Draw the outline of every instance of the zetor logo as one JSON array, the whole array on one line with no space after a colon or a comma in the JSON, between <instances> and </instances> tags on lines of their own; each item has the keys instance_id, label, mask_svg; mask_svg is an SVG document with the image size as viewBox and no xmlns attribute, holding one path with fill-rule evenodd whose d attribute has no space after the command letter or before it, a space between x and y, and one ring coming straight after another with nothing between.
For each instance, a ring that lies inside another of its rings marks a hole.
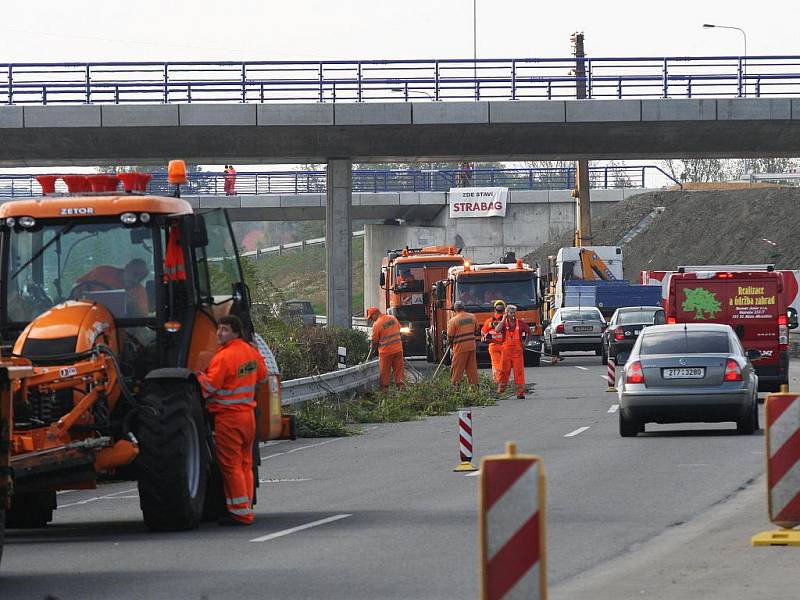
<instances>
[{"instance_id":1,"label":"zetor logo","mask_svg":"<svg viewBox=\"0 0 800 600\"><path fill-rule=\"evenodd\" d=\"M94 208L90 207L72 207L68 208L60 208L60 215L87 215L94 214Z\"/></svg>"}]
</instances>

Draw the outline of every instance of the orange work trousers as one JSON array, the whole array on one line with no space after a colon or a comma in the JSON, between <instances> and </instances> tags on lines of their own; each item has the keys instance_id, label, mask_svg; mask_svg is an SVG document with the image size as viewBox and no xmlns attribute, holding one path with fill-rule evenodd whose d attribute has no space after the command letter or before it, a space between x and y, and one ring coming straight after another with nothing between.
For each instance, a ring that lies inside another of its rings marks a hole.
<instances>
[{"instance_id":1,"label":"orange work trousers","mask_svg":"<svg viewBox=\"0 0 800 600\"><path fill-rule=\"evenodd\" d=\"M379 355L380 383L380 389L387 390L393 373L395 384L399 387L404 387L404 356L402 351L389 354Z\"/></svg>"},{"instance_id":2,"label":"orange work trousers","mask_svg":"<svg viewBox=\"0 0 800 600\"><path fill-rule=\"evenodd\" d=\"M515 387L517 394L524 394L525 390L524 356L522 348L511 348L503 347L502 358L502 368L498 384L498 392L502 393L509 382L511 373L513 369Z\"/></svg>"},{"instance_id":3,"label":"orange work trousers","mask_svg":"<svg viewBox=\"0 0 800 600\"><path fill-rule=\"evenodd\" d=\"M254 521L252 502L254 491L253 468L253 448L256 433L255 414L253 410L244 411L222 411L214 414L216 451L217 459L222 476L226 500L226 506L230 516L238 521L249 524Z\"/></svg>"},{"instance_id":4,"label":"orange work trousers","mask_svg":"<svg viewBox=\"0 0 800 600\"><path fill-rule=\"evenodd\" d=\"M465 373L467 377L468 382L473 385L477 385L479 380L477 368L476 353L474 349L466 351L454 353L452 357L451 372L451 382L455 385L460 383Z\"/></svg>"},{"instance_id":5,"label":"orange work trousers","mask_svg":"<svg viewBox=\"0 0 800 600\"><path fill-rule=\"evenodd\" d=\"M496 343L490 343L488 346L488 350L491 362L492 372L493 379L495 383L499 383L502 370L502 344Z\"/></svg>"}]
</instances>

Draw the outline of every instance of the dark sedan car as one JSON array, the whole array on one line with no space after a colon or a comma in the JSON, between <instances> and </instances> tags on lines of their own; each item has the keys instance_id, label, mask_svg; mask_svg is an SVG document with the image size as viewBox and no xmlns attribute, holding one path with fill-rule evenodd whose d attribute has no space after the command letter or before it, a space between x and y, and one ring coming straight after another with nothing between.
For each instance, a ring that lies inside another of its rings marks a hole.
<instances>
[{"instance_id":1,"label":"dark sedan car","mask_svg":"<svg viewBox=\"0 0 800 600\"><path fill-rule=\"evenodd\" d=\"M616 310L609 321L607 329L603 332L602 349L602 364L606 364L608 359L612 358L617 365L625 363L639 335L644 327L652 325L660 325L666 323L664 309L659 306L639 306L635 307L623 307Z\"/></svg>"},{"instance_id":2,"label":"dark sedan car","mask_svg":"<svg viewBox=\"0 0 800 600\"><path fill-rule=\"evenodd\" d=\"M753 434L758 428L758 404L757 399L758 379L750 360L760 353L752 349L746 353L730 325L689 323L685 324L651 326L642 331L623 370L618 386L620 435L624 437L633 436L644 431L646 423L711 422L735 421L739 434Z\"/></svg>"}]
</instances>

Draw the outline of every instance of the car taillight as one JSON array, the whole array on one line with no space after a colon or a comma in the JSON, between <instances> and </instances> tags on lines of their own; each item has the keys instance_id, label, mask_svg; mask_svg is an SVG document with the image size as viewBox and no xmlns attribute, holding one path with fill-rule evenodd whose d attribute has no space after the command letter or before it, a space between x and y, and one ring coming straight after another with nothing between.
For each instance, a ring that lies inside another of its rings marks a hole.
<instances>
[{"instance_id":1,"label":"car taillight","mask_svg":"<svg viewBox=\"0 0 800 600\"><path fill-rule=\"evenodd\" d=\"M677 321L675 317L668 317L666 321L666 323L671 325L677 323Z\"/></svg>"},{"instance_id":2,"label":"car taillight","mask_svg":"<svg viewBox=\"0 0 800 600\"><path fill-rule=\"evenodd\" d=\"M557 333L561 333L561 334L565 333L565 329L564 324L558 324L555 331Z\"/></svg>"},{"instance_id":3,"label":"car taillight","mask_svg":"<svg viewBox=\"0 0 800 600\"><path fill-rule=\"evenodd\" d=\"M737 361L732 359L728 359L726 365L725 373L723 379L725 381L742 381L743 377L741 369Z\"/></svg>"},{"instance_id":4,"label":"car taillight","mask_svg":"<svg viewBox=\"0 0 800 600\"><path fill-rule=\"evenodd\" d=\"M629 365L626 370L626 383L637 384L644 383L644 377L642 367L640 361L635 361Z\"/></svg>"},{"instance_id":5,"label":"car taillight","mask_svg":"<svg viewBox=\"0 0 800 600\"><path fill-rule=\"evenodd\" d=\"M616 327L614 331L614 339L618 341L623 340L624 340L625 336L624 333L624 329L621 327Z\"/></svg>"}]
</instances>

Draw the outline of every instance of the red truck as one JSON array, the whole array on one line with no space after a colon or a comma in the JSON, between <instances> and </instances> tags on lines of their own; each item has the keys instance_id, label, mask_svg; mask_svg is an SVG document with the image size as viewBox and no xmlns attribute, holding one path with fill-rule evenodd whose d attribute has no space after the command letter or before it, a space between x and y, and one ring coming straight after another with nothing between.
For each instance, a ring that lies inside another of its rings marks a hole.
<instances>
[{"instance_id":1,"label":"red truck","mask_svg":"<svg viewBox=\"0 0 800 600\"><path fill-rule=\"evenodd\" d=\"M669 278L666 303L667 324L694 322L719 323L731 325L746 350L758 350L761 354L753 362L759 381L759 391L778 391L782 384L788 384L789 357L788 353L789 329L797 326L796 319L789 319L785 274L774 270L770 267L762 271L739 271L732 270L691 270L681 268Z\"/></svg>"}]
</instances>

